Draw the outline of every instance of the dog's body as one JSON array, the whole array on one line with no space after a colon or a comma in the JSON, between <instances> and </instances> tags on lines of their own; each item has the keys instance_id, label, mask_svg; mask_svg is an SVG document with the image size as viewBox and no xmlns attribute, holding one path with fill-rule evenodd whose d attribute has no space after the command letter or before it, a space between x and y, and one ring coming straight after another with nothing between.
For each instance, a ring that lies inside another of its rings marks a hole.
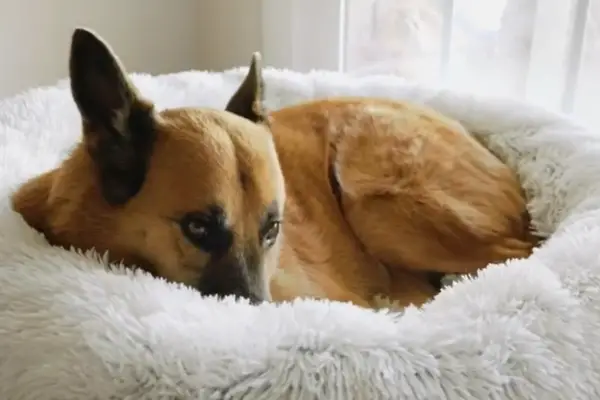
<instances>
[{"instance_id":1,"label":"dog's body","mask_svg":"<svg viewBox=\"0 0 600 400\"><path fill-rule=\"evenodd\" d=\"M14 207L30 225L44 233L53 245L108 251L111 260L142 268L167 279L188 284L207 294L237 294L258 301L272 298L279 301L302 297L329 298L372 307L374 296L385 296L401 305L422 304L438 291L429 280L429 273L472 273L490 263L529 255L534 242L528 234L528 217L518 180L509 168L473 139L457 123L422 107L381 99L345 98L313 101L266 114L262 109L262 79L256 57L243 83L223 111L202 109L173 109L157 112L132 86L118 60L101 40L83 29L74 34L70 64L73 95L83 118L84 140L61 166L26 183L13 197Z\"/></svg>"},{"instance_id":2,"label":"dog's body","mask_svg":"<svg viewBox=\"0 0 600 400\"><path fill-rule=\"evenodd\" d=\"M427 280L427 272L470 273L490 263L527 255L532 246L528 238L525 205L516 177L508 168L465 132L459 124L429 110L408 104L379 99L345 99L316 100L271 113L271 127L287 188L284 235L279 273L282 277L273 280L272 291L275 298L294 298L298 293L368 304L373 295L380 293L402 304L425 302L438 290Z\"/></svg>"}]
</instances>

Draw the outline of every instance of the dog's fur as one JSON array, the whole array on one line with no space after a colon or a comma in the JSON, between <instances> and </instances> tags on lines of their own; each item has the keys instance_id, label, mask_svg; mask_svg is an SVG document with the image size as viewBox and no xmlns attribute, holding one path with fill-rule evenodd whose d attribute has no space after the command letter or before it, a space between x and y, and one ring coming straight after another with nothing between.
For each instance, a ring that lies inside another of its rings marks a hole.
<instances>
[{"instance_id":1,"label":"dog's fur","mask_svg":"<svg viewBox=\"0 0 600 400\"><path fill-rule=\"evenodd\" d=\"M235 294L256 301L316 297L372 306L375 295L385 296L401 305L424 303L438 291L429 278L431 273L472 273L490 263L529 255L534 243L529 234L525 202L518 180L512 171L464 131L460 124L423 107L383 99L343 98L312 101L269 113L262 108L263 89L259 55L255 54L245 79L224 110L181 108L159 111L134 88L121 64L105 42L90 31L78 28L72 36L70 64L71 89L83 121L83 140L59 167L25 183L13 196L13 207L54 245L108 251L110 260L145 269L169 280L188 284L207 294Z\"/></svg>"}]
</instances>

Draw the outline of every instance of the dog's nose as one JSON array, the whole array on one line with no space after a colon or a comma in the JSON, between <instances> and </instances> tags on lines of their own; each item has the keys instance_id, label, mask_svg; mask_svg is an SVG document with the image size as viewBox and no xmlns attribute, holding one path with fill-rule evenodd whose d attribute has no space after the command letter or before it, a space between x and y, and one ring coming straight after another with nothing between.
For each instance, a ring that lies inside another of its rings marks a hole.
<instances>
[{"instance_id":1,"label":"dog's nose","mask_svg":"<svg viewBox=\"0 0 600 400\"><path fill-rule=\"evenodd\" d=\"M196 287L203 295L215 295L219 297L223 297L231 295L243 298L248 299L251 304L258 304L264 301L269 301L270 297L263 280L263 269L260 263L253 263L249 264L247 258L240 256L232 256L207 265Z\"/></svg>"}]
</instances>

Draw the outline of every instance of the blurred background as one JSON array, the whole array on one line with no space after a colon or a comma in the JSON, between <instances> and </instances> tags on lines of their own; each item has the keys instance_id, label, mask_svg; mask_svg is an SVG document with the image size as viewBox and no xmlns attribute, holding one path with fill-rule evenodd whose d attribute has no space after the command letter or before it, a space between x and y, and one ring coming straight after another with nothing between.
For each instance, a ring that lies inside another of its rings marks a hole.
<instances>
[{"instance_id":1,"label":"blurred background","mask_svg":"<svg viewBox=\"0 0 600 400\"><path fill-rule=\"evenodd\" d=\"M77 26L85 26L95 30L110 43L130 71L158 74L194 69L220 69L247 63L251 52L261 47L261 0L52 0L0 0L0 97L8 96L33 86L54 84L57 80L67 76L68 53L72 31Z\"/></svg>"},{"instance_id":2,"label":"blurred background","mask_svg":"<svg viewBox=\"0 0 600 400\"><path fill-rule=\"evenodd\" d=\"M346 12L345 69L370 73L379 72L394 72L416 81L431 82L458 89L495 95L522 98L546 107L576 114L588 122L596 124L600 122L597 104L600 99L600 38L599 34L600 0L348 0Z\"/></svg>"},{"instance_id":3,"label":"blurred background","mask_svg":"<svg viewBox=\"0 0 600 400\"><path fill-rule=\"evenodd\" d=\"M251 51L262 50L266 65L303 71L314 69L338 70L356 74L396 74L412 81L498 96L518 98L555 110L573 114L586 124L600 125L600 113L596 109L600 99L600 0L180 0L169 2L162 0L95 1L89 0L2 0L0 19L0 51L2 55L0 89L0 97L8 96L33 86L52 84L65 76L70 34L76 25L88 26L107 39L121 57L131 72L166 73L193 69L220 70L247 64Z\"/></svg>"}]
</instances>

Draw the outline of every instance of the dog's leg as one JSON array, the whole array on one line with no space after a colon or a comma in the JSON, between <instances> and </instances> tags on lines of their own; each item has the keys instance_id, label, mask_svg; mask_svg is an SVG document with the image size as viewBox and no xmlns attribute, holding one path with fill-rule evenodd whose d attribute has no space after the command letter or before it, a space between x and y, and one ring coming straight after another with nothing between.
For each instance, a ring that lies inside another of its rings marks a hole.
<instances>
[{"instance_id":1,"label":"dog's leg","mask_svg":"<svg viewBox=\"0 0 600 400\"><path fill-rule=\"evenodd\" d=\"M502 262L508 259L527 257L531 253L532 243L520 237L511 237L510 232L497 232L495 223L482 214L483 224L471 223L468 215L463 218L452 209L447 209L410 196L401 195L344 199L343 206L346 217L356 235L370 254L389 267L396 266L416 270L458 274L472 273L492 262ZM499 219L496 224L500 227L504 221Z\"/></svg>"},{"instance_id":2,"label":"dog's leg","mask_svg":"<svg viewBox=\"0 0 600 400\"><path fill-rule=\"evenodd\" d=\"M524 201L518 182L507 167L485 150L466 140L442 143L423 135L413 142L410 136L405 137L375 130L348 135L340 140L334 160L335 172L340 187L341 207L354 233L372 255L390 268L437 272L447 274L464 274L473 273L491 263L529 256L533 246L527 234L528 220ZM415 128L407 125L405 132Z\"/></svg>"}]
</instances>

